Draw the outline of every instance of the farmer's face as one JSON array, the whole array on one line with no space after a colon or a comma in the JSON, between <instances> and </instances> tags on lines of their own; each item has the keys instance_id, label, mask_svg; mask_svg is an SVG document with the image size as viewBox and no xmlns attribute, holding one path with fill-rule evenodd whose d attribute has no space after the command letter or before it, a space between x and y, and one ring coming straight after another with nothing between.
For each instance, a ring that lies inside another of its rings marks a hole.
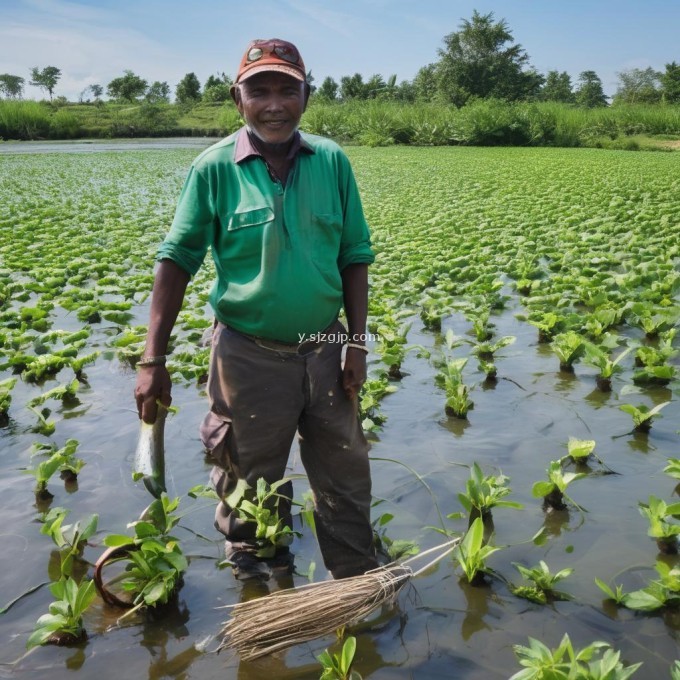
<instances>
[{"instance_id":1,"label":"farmer's face","mask_svg":"<svg viewBox=\"0 0 680 680\"><path fill-rule=\"evenodd\" d=\"M254 75L235 87L233 96L239 111L246 123L259 139L267 143L280 144L289 141L297 128L301 117L306 107L307 95L304 83L286 74L275 72L265 72Z\"/></svg>"}]
</instances>

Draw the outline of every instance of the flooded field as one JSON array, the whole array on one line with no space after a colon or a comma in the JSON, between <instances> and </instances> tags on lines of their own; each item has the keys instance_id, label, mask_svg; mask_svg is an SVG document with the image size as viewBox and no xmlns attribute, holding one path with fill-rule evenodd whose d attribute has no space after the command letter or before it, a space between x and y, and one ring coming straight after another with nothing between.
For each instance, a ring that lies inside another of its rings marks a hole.
<instances>
[{"instance_id":1,"label":"flooded field","mask_svg":"<svg viewBox=\"0 0 680 680\"><path fill-rule=\"evenodd\" d=\"M488 475L507 475L508 499L523 508L494 507L486 580L480 587L467 584L461 565L450 556L406 587L393 607L385 607L349 631L358 638L354 669L367 679L456 678L487 680L507 678L521 669L512 647L535 637L554 650L566 632L578 650L599 639L618 649L625 664L644 663L634 678L667 678L678 655L678 556L660 553L639 504L677 503L676 478L663 469L680 456L677 330L680 305L680 157L675 154L546 149L400 148L349 148L378 254L372 269L370 379L362 403L362 419L371 439L376 521L384 539L414 541L423 551L467 530L468 517L456 518L474 462ZM275 590L327 578L312 532L296 517L295 576L263 583L239 583L222 567L223 545L212 525L212 501L187 497L189 488L206 483L209 468L197 434L206 402L201 384L208 356L199 339L212 320L206 304L212 264L194 279L176 329L172 361L175 413L166 423L167 495L180 498L180 522L173 531L189 563L177 600L159 610L129 615L96 599L83 616L89 640L71 647L42 646L26 653L26 641L53 599L46 584L60 578L60 556L50 537L41 533L41 516L51 507L67 507L69 524L98 513L98 527L72 573L87 580L109 534L126 534L152 498L130 475L139 428L132 395L135 361L141 351L155 251L168 226L184 176L198 149L141 149L119 152L14 154L0 146L0 383L11 400L0 426L0 490L3 508L0 677L197 678L318 678L322 669L316 658L325 648L340 651L335 637L327 637L257 661L242 662L228 650L215 654L228 605ZM78 441L77 457L85 461L76 483L50 478L51 501L36 501L34 468L47 457L35 445L63 447L70 438ZM542 559L553 573L573 569L556 587L570 598L539 604L519 596L515 587L528 584L514 565L536 567ZM661 579L666 603L650 612L614 604L596 584L595 579L632 594ZM555 460L563 477L582 472L568 485L565 509L549 511L535 492ZM611 392L597 389L598 355L613 361L630 347L613 372ZM569 438L596 442L585 467L566 459ZM658 408L648 432L636 431L628 404L643 413ZM70 385L78 377L71 399L39 398L54 387ZM472 405L465 418L448 415L463 395ZM290 461L290 474L303 472L294 448ZM670 513L661 525L670 534L678 524ZM295 498L301 501L307 485L296 480ZM398 359L401 380L387 377ZM665 582L657 563L669 567ZM539 342L539 330L553 342Z\"/></svg>"}]
</instances>

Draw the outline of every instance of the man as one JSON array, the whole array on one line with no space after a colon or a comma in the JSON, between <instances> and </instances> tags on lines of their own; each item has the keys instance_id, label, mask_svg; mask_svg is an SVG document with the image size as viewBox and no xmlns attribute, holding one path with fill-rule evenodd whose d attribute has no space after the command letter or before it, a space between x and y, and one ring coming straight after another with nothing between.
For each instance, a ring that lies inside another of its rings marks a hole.
<instances>
[{"instance_id":1,"label":"man","mask_svg":"<svg viewBox=\"0 0 680 680\"><path fill-rule=\"evenodd\" d=\"M140 416L146 423L155 420L157 399L169 405L171 382L165 364L166 347L189 281L211 247L218 277L209 297L216 316L208 384L210 410L201 427L201 439L216 461L211 477L221 498L225 498L242 478L253 488L261 477L270 484L282 479L296 430L300 439L300 454L314 494L316 531L325 564L336 579L355 575L377 566L370 523L371 484L366 442L357 418L357 395L366 377L367 266L374 258L355 180L347 158L334 142L296 130L310 94L304 64L295 46L281 39L252 41L243 56L231 95L247 125L199 155L189 171L169 234L157 253L159 264L154 285L148 334L135 391ZM217 507L215 525L226 537L226 552L237 577L268 576L278 567L289 568L291 563L285 547L271 560L257 559L253 523L244 521L223 501ZM290 525L290 484L280 489L288 497L279 504L279 513ZM348 325L347 333L336 317L343 305ZM342 336L348 339L344 364L341 368Z\"/></svg>"}]
</instances>

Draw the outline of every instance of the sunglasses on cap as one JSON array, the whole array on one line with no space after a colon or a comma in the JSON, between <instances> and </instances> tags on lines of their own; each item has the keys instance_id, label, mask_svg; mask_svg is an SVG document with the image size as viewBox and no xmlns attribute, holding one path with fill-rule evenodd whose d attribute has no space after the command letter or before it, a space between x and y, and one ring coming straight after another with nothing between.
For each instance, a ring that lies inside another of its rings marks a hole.
<instances>
[{"instance_id":1,"label":"sunglasses on cap","mask_svg":"<svg viewBox=\"0 0 680 680\"><path fill-rule=\"evenodd\" d=\"M263 58L265 54L274 55L283 60L293 64L300 64L301 60L298 51L293 45L287 44L281 44L273 42L263 42L250 48L246 56L246 63L250 64Z\"/></svg>"}]
</instances>

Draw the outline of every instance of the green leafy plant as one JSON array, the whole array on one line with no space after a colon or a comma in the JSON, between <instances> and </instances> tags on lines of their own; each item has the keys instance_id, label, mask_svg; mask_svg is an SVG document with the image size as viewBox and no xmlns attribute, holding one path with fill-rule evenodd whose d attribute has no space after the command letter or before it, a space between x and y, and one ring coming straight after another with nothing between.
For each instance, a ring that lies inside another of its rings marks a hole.
<instances>
[{"instance_id":1,"label":"green leafy plant","mask_svg":"<svg viewBox=\"0 0 680 680\"><path fill-rule=\"evenodd\" d=\"M680 479L680 458L668 458L667 464L662 471L674 479Z\"/></svg>"},{"instance_id":2,"label":"green leafy plant","mask_svg":"<svg viewBox=\"0 0 680 680\"><path fill-rule=\"evenodd\" d=\"M564 472L561 465L560 461L551 461L549 468L547 470L548 477L547 481L540 481L535 483L532 488L532 495L536 498L542 498L544 502L544 506L557 510L562 510L566 509L565 499L578 508L583 509L566 494L566 490L569 485L577 479L585 477L585 473L578 473Z\"/></svg>"},{"instance_id":3,"label":"green leafy plant","mask_svg":"<svg viewBox=\"0 0 680 680\"><path fill-rule=\"evenodd\" d=\"M531 325L535 326L538 330L538 339L539 343L547 343L552 341L556 335L564 330L564 319L553 312L536 312L530 316L528 320Z\"/></svg>"},{"instance_id":4,"label":"green leafy plant","mask_svg":"<svg viewBox=\"0 0 680 680\"><path fill-rule=\"evenodd\" d=\"M26 646L30 648L46 644L56 644L60 645L73 644L84 640L86 636L82 616L96 595L94 582L90 580L83 581L79 584L71 578L64 578L51 584L50 589L56 600L49 605L49 612L38 619L35 630L28 639Z\"/></svg>"},{"instance_id":5,"label":"green leafy plant","mask_svg":"<svg viewBox=\"0 0 680 680\"><path fill-rule=\"evenodd\" d=\"M620 652L614 651L607 642L596 641L580 650L575 650L568 635L565 634L556 650L551 650L543 643L533 638L529 638L529 646L514 645L513 650L521 666L526 667L511 676L510 680L625 680L632 676L642 664L641 663L625 666L620 660Z\"/></svg>"},{"instance_id":6,"label":"green leafy plant","mask_svg":"<svg viewBox=\"0 0 680 680\"><path fill-rule=\"evenodd\" d=\"M619 353L613 360L609 352L604 348L586 341L584 362L598 369L599 373L596 378L597 387L603 392L607 392L611 391L611 381L613 375L623 370L619 363L634 349L630 347Z\"/></svg>"},{"instance_id":7,"label":"green leafy plant","mask_svg":"<svg viewBox=\"0 0 680 680\"><path fill-rule=\"evenodd\" d=\"M51 509L41 517L42 524L41 533L50 536L61 553L60 567L62 576L71 576L73 560L81 555L88 540L96 533L98 521L98 515L94 514L87 518L82 529L79 521L70 525L62 524L70 511L61 507Z\"/></svg>"},{"instance_id":8,"label":"green leafy plant","mask_svg":"<svg viewBox=\"0 0 680 680\"><path fill-rule=\"evenodd\" d=\"M356 650L356 638L350 635L345 641L339 654L331 653L326 649L317 658L323 668L323 670L319 680L362 680L358 672L351 670L351 666L353 662Z\"/></svg>"},{"instance_id":9,"label":"green leafy plant","mask_svg":"<svg viewBox=\"0 0 680 680\"><path fill-rule=\"evenodd\" d=\"M573 372L573 365L584 355L586 346L584 340L579 334L574 331L569 331L556 335L553 340L551 346L558 358L560 363L560 370L567 372Z\"/></svg>"},{"instance_id":10,"label":"green leafy plant","mask_svg":"<svg viewBox=\"0 0 680 680\"><path fill-rule=\"evenodd\" d=\"M500 550L502 548L484 545L484 527L483 520L479 517L472 522L462 541L454 548L453 553L454 558L461 567L468 583L475 586L485 584L485 575L492 572L486 564L486 559L492 554Z\"/></svg>"},{"instance_id":11,"label":"green leafy plant","mask_svg":"<svg viewBox=\"0 0 680 680\"><path fill-rule=\"evenodd\" d=\"M573 573L573 568L566 568L559 571L555 574L551 573L546 563L542 559L536 567L525 567L517 563L511 563L526 580L530 581L532 585L511 586L511 592L518 596L540 604L545 604L551 601L571 599L569 595L555 589L556 584Z\"/></svg>"},{"instance_id":12,"label":"green leafy plant","mask_svg":"<svg viewBox=\"0 0 680 680\"><path fill-rule=\"evenodd\" d=\"M596 580L599 587L620 605L632 610L650 612L659 610L663 608L677 608L680 604L680 566L671 566L662 561L657 561L655 567L659 578L651 581L644 588L623 594L619 585L615 593Z\"/></svg>"},{"instance_id":13,"label":"green leafy plant","mask_svg":"<svg viewBox=\"0 0 680 680\"><path fill-rule=\"evenodd\" d=\"M511 493L511 489L507 485L510 480L507 476L501 474L497 475L484 475L479 465L475 461L470 470L470 477L466 483L466 491L458 494L458 499L473 520L476 515L485 518L490 517L493 507L505 507L517 509L522 509L523 505L519 503L502 499Z\"/></svg>"},{"instance_id":14,"label":"green leafy plant","mask_svg":"<svg viewBox=\"0 0 680 680\"><path fill-rule=\"evenodd\" d=\"M415 555L419 552L419 546L414 542L401 539L393 539L388 536L386 532L386 528L389 523L395 517L390 513L384 513L372 522L374 537L374 542L377 552L386 555L390 561L396 561L400 559Z\"/></svg>"},{"instance_id":15,"label":"green leafy plant","mask_svg":"<svg viewBox=\"0 0 680 680\"><path fill-rule=\"evenodd\" d=\"M488 340L475 343L472 346L472 353L480 359L480 360L489 361L493 360L494 356L499 350L512 344L516 341L516 336L504 336L493 342Z\"/></svg>"},{"instance_id":16,"label":"green leafy plant","mask_svg":"<svg viewBox=\"0 0 680 680\"><path fill-rule=\"evenodd\" d=\"M470 398L470 394L471 388L463 382L462 372L468 360L467 358L448 359L441 370L435 377L436 384L445 389L446 395L445 410L447 414L453 416L463 419L467 418L468 411L474 407L474 403Z\"/></svg>"},{"instance_id":17,"label":"green leafy plant","mask_svg":"<svg viewBox=\"0 0 680 680\"><path fill-rule=\"evenodd\" d=\"M183 572L187 569L188 564L177 540L169 533L180 519L174 513L179 504L180 498L170 500L164 492L160 498L153 501L144 514L144 518L131 523L136 536L118 535L113 534L105 537L104 544L111 548L118 549L111 557L111 561L125 561L126 565L120 579L122 589L131 597L133 606L130 612L145 606L154 606L167 603L179 586Z\"/></svg>"},{"instance_id":18,"label":"green leafy plant","mask_svg":"<svg viewBox=\"0 0 680 680\"><path fill-rule=\"evenodd\" d=\"M17 378L9 378L4 380L0 381L0 421L4 418L6 418L12 399L11 393L17 381Z\"/></svg>"},{"instance_id":19,"label":"green leafy plant","mask_svg":"<svg viewBox=\"0 0 680 680\"><path fill-rule=\"evenodd\" d=\"M385 422L386 418L380 410L380 402L385 395L395 392L398 388L390 383L386 376L368 379L364 384L361 391L359 401L359 416L362 422L362 427L365 432L373 432L379 430L381 425Z\"/></svg>"},{"instance_id":20,"label":"green leafy plant","mask_svg":"<svg viewBox=\"0 0 680 680\"><path fill-rule=\"evenodd\" d=\"M278 504L282 497L277 490L283 485L289 482L289 478L284 478L270 485L262 478L258 478L254 495L251 489L244 480L240 479L234 491L223 500L232 508L239 518L247 522L255 523L255 540L258 546L256 556L269 559L275 555L277 548L290 546L294 536L300 534L284 524L278 513Z\"/></svg>"},{"instance_id":21,"label":"green leafy plant","mask_svg":"<svg viewBox=\"0 0 680 680\"><path fill-rule=\"evenodd\" d=\"M76 400L76 395L80 385L79 380L75 379L66 385L61 385L51 389L32 399L28 403L29 406L34 407L40 406L50 399L55 399L67 402Z\"/></svg>"},{"instance_id":22,"label":"green leafy plant","mask_svg":"<svg viewBox=\"0 0 680 680\"><path fill-rule=\"evenodd\" d=\"M578 466L585 466L592 457L602 465L604 465L603 461L593 452L597 443L593 440L581 440L570 436L567 445L568 454L560 460L560 464L570 461L574 463Z\"/></svg>"},{"instance_id":23,"label":"green leafy plant","mask_svg":"<svg viewBox=\"0 0 680 680\"><path fill-rule=\"evenodd\" d=\"M678 535L680 535L680 525L672 523L668 520L680 518L680 503L668 505L662 500L652 495L647 503L638 503L639 511L649 522L648 535L655 539L661 552L667 554L678 554Z\"/></svg>"},{"instance_id":24,"label":"green leafy plant","mask_svg":"<svg viewBox=\"0 0 680 680\"><path fill-rule=\"evenodd\" d=\"M657 385L662 386L667 385L670 381L674 379L677 373L675 366L668 364L658 365L646 366L634 372L633 377L633 382L637 384L648 385Z\"/></svg>"},{"instance_id":25,"label":"green leafy plant","mask_svg":"<svg viewBox=\"0 0 680 680\"><path fill-rule=\"evenodd\" d=\"M44 408L41 410L28 406L29 409L35 414L39 421L33 429L34 432L41 434L45 436L49 436L53 434L56 428L56 422L48 419L51 412L48 408Z\"/></svg>"},{"instance_id":26,"label":"green leafy plant","mask_svg":"<svg viewBox=\"0 0 680 680\"><path fill-rule=\"evenodd\" d=\"M649 432L652 426L653 419L658 416L661 410L667 406L670 402L663 402L655 406L651 409L645 405L636 406L629 404L620 405L620 409L630 415L633 420L634 430L638 432Z\"/></svg>"}]
</instances>

